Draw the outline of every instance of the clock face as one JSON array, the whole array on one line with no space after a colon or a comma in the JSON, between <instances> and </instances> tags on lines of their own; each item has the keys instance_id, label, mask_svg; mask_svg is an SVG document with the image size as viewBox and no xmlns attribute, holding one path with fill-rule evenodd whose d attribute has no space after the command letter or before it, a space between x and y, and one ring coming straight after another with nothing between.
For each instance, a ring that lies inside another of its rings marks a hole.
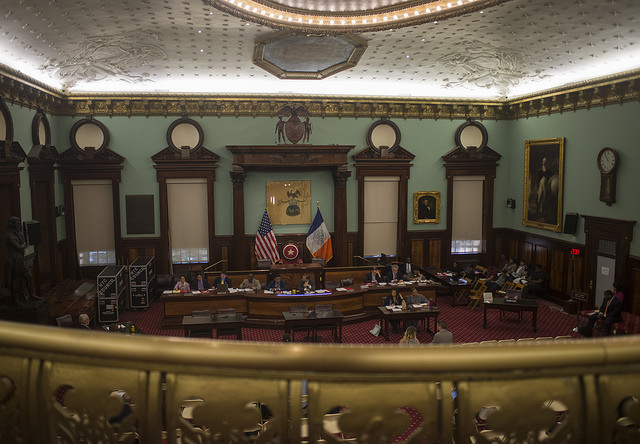
<instances>
[{"instance_id":1,"label":"clock face","mask_svg":"<svg viewBox=\"0 0 640 444\"><path fill-rule=\"evenodd\" d=\"M614 170L616 166L616 155L614 151L610 149L603 149L600 153L598 160L598 165L602 172L606 173L610 172Z\"/></svg>"}]
</instances>

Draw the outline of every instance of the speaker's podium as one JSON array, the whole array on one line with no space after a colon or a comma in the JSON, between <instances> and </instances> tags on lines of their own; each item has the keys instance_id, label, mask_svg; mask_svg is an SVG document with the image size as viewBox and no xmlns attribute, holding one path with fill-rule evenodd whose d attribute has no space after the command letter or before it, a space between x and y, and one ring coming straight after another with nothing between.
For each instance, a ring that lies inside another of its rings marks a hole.
<instances>
[{"instance_id":1,"label":"speaker's podium","mask_svg":"<svg viewBox=\"0 0 640 444\"><path fill-rule=\"evenodd\" d=\"M298 284L302 278L302 275L308 273L313 277L317 288L322 288L322 275L323 267L321 263L297 263L293 264L274 264L270 266L270 270L272 277L276 274L279 274L282 279L287 283L287 289L289 290L298 287Z\"/></svg>"}]
</instances>

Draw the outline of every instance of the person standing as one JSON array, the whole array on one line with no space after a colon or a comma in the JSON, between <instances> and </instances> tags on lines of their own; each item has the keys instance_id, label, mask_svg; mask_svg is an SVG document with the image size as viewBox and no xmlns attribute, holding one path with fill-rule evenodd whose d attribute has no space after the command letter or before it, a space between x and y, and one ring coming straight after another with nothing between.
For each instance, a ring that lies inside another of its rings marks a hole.
<instances>
[{"instance_id":1,"label":"person standing","mask_svg":"<svg viewBox=\"0 0 640 444\"><path fill-rule=\"evenodd\" d=\"M437 331L433 338L432 343L435 344L449 344L453 343L453 334L446 329L446 324L443 320L437 323Z\"/></svg>"}]
</instances>

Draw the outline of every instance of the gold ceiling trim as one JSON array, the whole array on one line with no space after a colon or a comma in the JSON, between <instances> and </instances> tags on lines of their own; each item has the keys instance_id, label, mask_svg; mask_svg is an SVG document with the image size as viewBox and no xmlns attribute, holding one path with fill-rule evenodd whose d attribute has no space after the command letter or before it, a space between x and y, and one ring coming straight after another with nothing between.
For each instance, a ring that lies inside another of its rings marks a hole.
<instances>
[{"instance_id":1,"label":"gold ceiling trim","mask_svg":"<svg viewBox=\"0 0 640 444\"><path fill-rule=\"evenodd\" d=\"M340 12L286 7L284 5L266 0L202 0L207 4L221 11L235 16L247 21L264 25L276 29L296 30L301 32L322 34L352 32L370 32L401 28L459 16L511 1L507 0L412 0L388 6L363 10L355 10Z\"/></svg>"},{"instance_id":2,"label":"gold ceiling trim","mask_svg":"<svg viewBox=\"0 0 640 444\"><path fill-rule=\"evenodd\" d=\"M392 97L340 97L309 95L216 95L194 94L113 94L70 95L45 87L32 80L0 68L0 95L9 102L34 109L41 109L52 115L67 116L176 116L257 117L261 116L274 117L282 106L293 103L303 104L313 117L327 118L412 119L478 119L511 120L551 114L640 100L640 71L629 72L622 75L609 77L590 83L581 84L508 101L445 100Z\"/></svg>"}]
</instances>

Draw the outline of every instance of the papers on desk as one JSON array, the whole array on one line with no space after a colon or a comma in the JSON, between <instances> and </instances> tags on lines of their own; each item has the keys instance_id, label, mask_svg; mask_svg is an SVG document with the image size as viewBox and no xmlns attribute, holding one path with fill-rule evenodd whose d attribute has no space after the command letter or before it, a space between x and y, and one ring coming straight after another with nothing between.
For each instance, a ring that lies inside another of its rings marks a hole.
<instances>
[{"instance_id":1,"label":"papers on desk","mask_svg":"<svg viewBox=\"0 0 640 444\"><path fill-rule=\"evenodd\" d=\"M269 290L264 290L264 294L274 294L274 292Z\"/></svg>"},{"instance_id":2,"label":"papers on desk","mask_svg":"<svg viewBox=\"0 0 640 444\"><path fill-rule=\"evenodd\" d=\"M171 294L174 292L171 290L166 290L162 292L164 293L162 294Z\"/></svg>"},{"instance_id":3,"label":"papers on desk","mask_svg":"<svg viewBox=\"0 0 640 444\"><path fill-rule=\"evenodd\" d=\"M192 294L196 295L202 293L198 290L194 290L193 292L192 290Z\"/></svg>"},{"instance_id":4,"label":"papers on desk","mask_svg":"<svg viewBox=\"0 0 640 444\"><path fill-rule=\"evenodd\" d=\"M315 293L322 293L320 294L328 293L331 291L324 289L319 289L315 291L317 292Z\"/></svg>"},{"instance_id":5,"label":"papers on desk","mask_svg":"<svg viewBox=\"0 0 640 444\"><path fill-rule=\"evenodd\" d=\"M391 306L386 306L387 310L390 311L394 312L398 312L402 311L402 307L401 306L389 305Z\"/></svg>"},{"instance_id":6,"label":"papers on desk","mask_svg":"<svg viewBox=\"0 0 640 444\"><path fill-rule=\"evenodd\" d=\"M413 308L417 308L428 307L429 304L427 303L420 303L418 304L412 304Z\"/></svg>"},{"instance_id":7,"label":"papers on desk","mask_svg":"<svg viewBox=\"0 0 640 444\"><path fill-rule=\"evenodd\" d=\"M347 291L347 288L341 287L339 287L334 290L338 291Z\"/></svg>"}]
</instances>

